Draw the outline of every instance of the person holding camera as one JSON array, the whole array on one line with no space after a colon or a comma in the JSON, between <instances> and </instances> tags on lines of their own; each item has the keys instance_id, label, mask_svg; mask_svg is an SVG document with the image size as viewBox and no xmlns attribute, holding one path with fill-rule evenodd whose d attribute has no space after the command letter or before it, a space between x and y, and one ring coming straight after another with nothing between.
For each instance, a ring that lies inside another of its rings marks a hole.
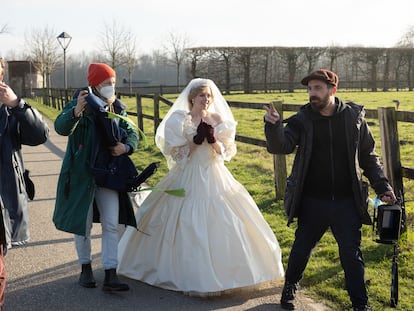
<instances>
[{"instance_id":1,"label":"person holding camera","mask_svg":"<svg viewBox=\"0 0 414 311\"><path fill-rule=\"evenodd\" d=\"M21 147L23 145L35 146L46 142L49 136L49 128L39 112L17 96L10 86L3 81L5 68L4 58L0 58L0 177L0 201L1 205L0 216L0 310L1 310L5 299L6 277L6 271L4 260L8 248L26 244L30 239L28 201L27 181L25 179L24 161L22 156Z\"/></svg>"},{"instance_id":2,"label":"person holding camera","mask_svg":"<svg viewBox=\"0 0 414 311\"><path fill-rule=\"evenodd\" d=\"M105 176L107 183L100 184L95 174L97 157L104 159L109 159L132 154L138 146L138 132L131 124L122 119L111 120L105 117L105 111L113 112L123 116L127 116L125 105L115 97L115 89L116 75L114 69L103 63L91 63L88 68L88 80L90 88L78 91L73 100L66 104L64 108L55 121L54 125L57 133L68 137L67 147L58 181L56 201L53 220L57 229L75 234L74 240L78 257L78 261L82 268L79 280L80 285L87 288L93 288L97 286L92 270L91 241L92 222L101 222L102 232L102 264L105 271L105 278L103 284L103 291L129 291L129 285L120 282L116 273L119 234L118 229L118 223L136 227L132 203L127 192L116 189L111 181L115 176L109 174Z\"/></svg>"},{"instance_id":3,"label":"person holding camera","mask_svg":"<svg viewBox=\"0 0 414 311\"><path fill-rule=\"evenodd\" d=\"M22 99L17 96L10 86L3 82L5 68L5 64L2 58L0 58L0 168L0 191L5 209L3 214L5 225L6 235L8 247L26 244L30 239L28 201L29 196L26 187L24 162L21 151L21 145L35 146L45 143L49 136L49 128L41 114Z\"/></svg>"},{"instance_id":4,"label":"person holding camera","mask_svg":"<svg viewBox=\"0 0 414 311\"><path fill-rule=\"evenodd\" d=\"M313 72L302 79L301 83L307 87L309 102L298 113L283 121L283 125L279 114L273 106L265 107L265 132L268 151L273 154L288 154L296 151L292 171L286 182L284 205L289 225L297 218L297 228L295 234L295 239L290 252L281 299L281 307L288 310L295 310L294 300L297 289L313 249L329 227L338 244L340 260L345 273L346 288L355 311L369 310L367 293L364 277L364 262L360 246L362 224L371 224L371 219L367 209L368 189L362 178L362 173L369 181L378 196L386 203L392 204L396 202L396 197L382 169L378 156L375 152L375 141L364 117L365 113L363 107L351 102L345 103L336 96L338 85L338 75L330 70L322 69Z\"/></svg>"}]
</instances>

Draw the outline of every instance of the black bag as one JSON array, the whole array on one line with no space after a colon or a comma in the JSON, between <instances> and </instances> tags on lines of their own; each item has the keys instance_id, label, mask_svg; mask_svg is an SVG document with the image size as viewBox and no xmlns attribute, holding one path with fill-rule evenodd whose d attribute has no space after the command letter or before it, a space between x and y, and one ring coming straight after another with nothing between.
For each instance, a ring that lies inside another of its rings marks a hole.
<instances>
[{"instance_id":1,"label":"black bag","mask_svg":"<svg viewBox=\"0 0 414 311\"><path fill-rule=\"evenodd\" d=\"M128 155L123 155L116 157L110 156L108 151L106 156L103 152L98 154L96 159L95 164L92 168L92 172L95 178L95 182L98 186L107 188L118 191L126 192L130 192L132 183L134 179L139 175L137 170L134 164Z\"/></svg>"},{"instance_id":2,"label":"black bag","mask_svg":"<svg viewBox=\"0 0 414 311\"><path fill-rule=\"evenodd\" d=\"M132 192L137 190L140 185L156 172L159 162L154 162L149 165L139 174L137 169L131 159L128 155L122 155L118 157L112 157L107 161L102 157L95 162L95 165L92 169L95 179L95 183L99 186L122 192Z\"/></svg>"},{"instance_id":3,"label":"black bag","mask_svg":"<svg viewBox=\"0 0 414 311\"><path fill-rule=\"evenodd\" d=\"M26 191L29 199L32 200L34 199L35 193L35 186L29 175L30 171L26 169L23 174L25 185Z\"/></svg>"}]
</instances>

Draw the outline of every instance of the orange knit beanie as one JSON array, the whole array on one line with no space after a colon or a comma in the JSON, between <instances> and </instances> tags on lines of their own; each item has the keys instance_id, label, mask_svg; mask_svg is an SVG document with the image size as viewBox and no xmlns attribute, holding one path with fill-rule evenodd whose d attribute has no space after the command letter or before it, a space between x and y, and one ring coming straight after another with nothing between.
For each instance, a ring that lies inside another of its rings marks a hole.
<instances>
[{"instance_id":1,"label":"orange knit beanie","mask_svg":"<svg viewBox=\"0 0 414 311\"><path fill-rule=\"evenodd\" d=\"M98 85L104 81L109 78L116 77L116 73L115 72L111 67L106 64L102 63L91 63L88 68L88 76L87 78L90 86L96 86Z\"/></svg>"}]
</instances>

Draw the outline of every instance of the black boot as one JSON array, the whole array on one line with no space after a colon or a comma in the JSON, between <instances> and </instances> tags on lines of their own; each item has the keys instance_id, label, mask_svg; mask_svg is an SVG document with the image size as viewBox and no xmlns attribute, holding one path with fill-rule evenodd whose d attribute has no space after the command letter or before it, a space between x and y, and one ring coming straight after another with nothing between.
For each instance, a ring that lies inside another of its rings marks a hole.
<instances>
[{"instance_id":1,"label":"black boot","mask_svg":"<svg viewBox=\"0 0 414 311\"><path fill-rule=\"evenodd\" d=\"M94 278L90 262L89 264L82 264L82 271L80 275L79 282L80 285L87 288L95 288L96 286L96 282Z\"/></svg>"},{"instance_id":2,"label":"black boot","mask_svg":"<svg viewBox=\"0 0 414 311\"><path fill-rule=\"evenodd\" d=\"M130 290L128 285L124 283L120 283L120 282L116 273L116 269L107 269L109 270L105 270L105 278L103 286L103 290L106 291L126 291Z\"/></svg>"},{"instance_id":3,"label":"black boot","mask_svg":"<svg viewBox=\"0 0 414 311\"><path fill-rule=\"evenodd\" d=\"M295 306L294 303L296 291L297 291L299 287L297 283L291 283L287 281L286 281L284 285L281 297L281 307L286 310L295 310Z\"/></svg>"}]
</instances>

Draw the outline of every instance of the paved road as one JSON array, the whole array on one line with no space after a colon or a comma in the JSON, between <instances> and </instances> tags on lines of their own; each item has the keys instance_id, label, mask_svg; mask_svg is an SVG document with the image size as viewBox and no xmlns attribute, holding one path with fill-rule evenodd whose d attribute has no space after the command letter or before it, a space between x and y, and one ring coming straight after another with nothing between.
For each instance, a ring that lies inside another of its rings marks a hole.
<instances>
[{"instance_id":1,"label":"paved road","mask_svg":"<svg viewBox=\"0 0 414 311\"><path fill-rule=\"evenodd\" d=\"M235 293L213 298L199 298L186 296L180 293L156 288L138 281L122 278L131 288L129 292L115 293L104 293L99 285L96 289L88 289L80 287L77 283L80 271L76 261L76 257L72 235L56 230L52 222L52 217L55 199L55 194L58 176L66 144L66 138L56 134L51 123L51 137L46 144L35 147L24 147L23 151L26 165L31 172L36 188L35 200L29 203L31 237L31 241L28 245L10 249L6 257L7 275L6 301L4 311L37 310L58 310L62 311L91 310L138 310L143 311L152 310L253 310L257 311L274 310L281 310L279 303L282 282L277 282L270 283L255 291ZM93 266L98 284L102 284L104 273L100 264L100 225L94 225L92 250L94 259ZM298 311L324 311L329 309L322 305L314 302L300 294Z\"/></svg>"}]
</instances>

